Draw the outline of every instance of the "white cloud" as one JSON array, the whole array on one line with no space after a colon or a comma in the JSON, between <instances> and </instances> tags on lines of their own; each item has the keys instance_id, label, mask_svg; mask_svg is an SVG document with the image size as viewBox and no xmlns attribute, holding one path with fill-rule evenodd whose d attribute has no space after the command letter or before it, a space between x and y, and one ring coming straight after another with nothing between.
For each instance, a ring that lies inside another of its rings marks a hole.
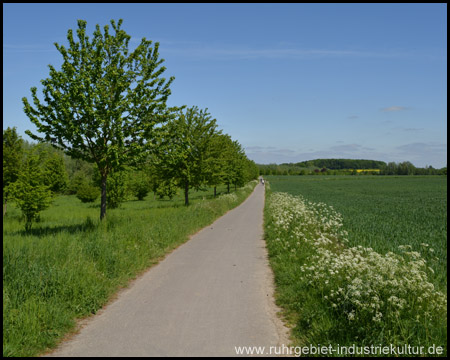
<instances>
[{"instance_id":1,"label":"white cloud","mask_svg":"<svg viewBox=\"0 0 450 360\"><path fill-rule=\"evenodd\" d=\"M405 128L395 127L397 128L393 128L393 130L399 130L405 132L418 132L426 130L423 128Z\"/></svg>"},{"instance_id":2,"label":"white cloud","mask_svg":"<svg viewBox=\"0 0 450 360\"><path fill-rule=\"evenodd\" d=\"M342 145L339 145L330 147L330 150L338 152L352 152L359 151L362 149L361 145L355 144L346 144Z\"/></svg>"},{"instance_id":3,"label":"white cloud","mask_svg":"<svg viewBox=\"0 0 450 360\"><path fill-rule=\"evenodd\" d=\"M403 111L409 109L408 107L400 106L389 106L391 107L382 108L381 111L386 112L390 112Z\"/></svg>"},{"instance_id":4,"label":"white cloud","mask_svg":"<svg viewBox=\"0 0 450 360\"><path fill-rule=\"evenodd\" d=\"M447 162L447 144L439 143L425 143L418 142L414 143L411 143L399 146L395 148L398 157L400 157L404 161L408 160L412 162L415 166L422 167L429 165L439 168L446 166Z\"/></svg>"}]
</instances>

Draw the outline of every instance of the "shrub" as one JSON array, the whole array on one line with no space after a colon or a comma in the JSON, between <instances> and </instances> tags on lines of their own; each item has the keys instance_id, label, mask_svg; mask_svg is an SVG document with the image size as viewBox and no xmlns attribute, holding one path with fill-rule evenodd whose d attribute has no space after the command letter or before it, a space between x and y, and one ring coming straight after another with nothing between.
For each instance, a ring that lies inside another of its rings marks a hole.
<instances>
[{"instance_id":1,"label":"shrub","mask_svg":"<svg viewBox=\"0 0 450 360\"><path fill-rule=\"evenodd\" d=\"M148 180L143 172L141 172L134 174L134 177L130 180L128 185L131 193L139 199L137 200L144 200L150 190L150 185Z\"/></svg>"},{"instance_id":2,"label":"shrub","mask_svg":"<svg viewBox=\"0 0 450 360\"><path fill-rule=\"evenodd\" d=\"M119 207L121 203L125 200L126 192L126 181L125 176L123 172L117 172L109 175L107 179L107 201L106 201L108 209L114 209Z\"/></svg>"},{"instance_id":3,"label":"shrub","mask_svg":"<svg viewBox=\"0 0 450 360\"><path fill-rule=\"evenodd\" d=\"M84 203L94 202L98 197L99 195L99 189L96 187L86 182L83 182L78 188L77 195L76 193L77 198L81 200Z\"/></svg>"},{"instance_id":4,"label":"shrub","mask_svg":"<svg viewBox=\"0 0 450 360\"><path fill-rule=\"evenodd\" d=\"M147 196L147 195L149 191L148 187L140 186L135 189L135 194L139 201L140 200L144 200L145 196Z\"/></svg>"},{"instance_id":5,"label":"shrub","mask_svg":"<svg viewBox=\"0 0 450 360\"><path fill-rule=\"evenodd\" d=\"M178 192L177 185L175 179L163 179L159 181L158 181L153 184L153 190L156 195L161 199L165 196L169 197L169 199L172 199Z\"/></svg>"},{"instance_id":6,"label":"shrub","mask_svg":"<svg viewBox=\"0 0 450 360\"><path fill-rule=\"evenodd\" d=\"M26 221L25 226L26 231L31 231L32 222L38 218L40 212L49 207L53 199L52 194L48 187L43 184L42 176L42 172L39 166L39 161L36 155L29 154L25 161L21 172L17 181L9 185L8 189L11 193L17 205L21 210Z\"/></svg>"}]
</instances>

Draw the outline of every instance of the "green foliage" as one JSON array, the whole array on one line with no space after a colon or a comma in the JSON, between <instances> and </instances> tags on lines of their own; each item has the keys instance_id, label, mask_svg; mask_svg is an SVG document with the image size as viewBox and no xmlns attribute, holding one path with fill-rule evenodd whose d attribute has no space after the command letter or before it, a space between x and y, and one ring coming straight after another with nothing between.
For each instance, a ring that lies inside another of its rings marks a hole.
<instances>
[{"instance_id":1,"label":"green foliage","mask_svg":"<svg viewBox=\"0 0 450 360\"><path fill-rule=\"evenodd\" d=\"M68 47L54 43L63 58L63 63L59 71L49 64L50 76L42 81L45 103L41 102L37 95L36 87L31 88L34 108L24 96L23 100L25 113L44 136L38 136L27 130L27 134L32 138L41 142L48 142L64 151L72 157L95 163L103 179L100 215L101 220L106 215L106 179L110 173L119 171L124 165L138 163L143 160L154 136L153 131L154 126L167 120L170 110L165 107L173 77L168 80L162 77L165 67L160 65L165 61L159 58L159 44L143 38L137 47L129 53L128 46L131 36L121 29L122 19L117 24L111 19L114 35L109 33L109 26L105 26L103 34L98 24L91 40L86 35L86 21L78 20L77 36L79 41L74 41L72 29L67 32Z\"/></svg>"},{"instance_id":2,"label":"green foliage","mask_svg":"<svg viewBox=\"0 0 450 360\"><path fill-rule=\"evenodd\" d=\"M161 178L166 185L170 184L169 179L174 179L180 188L184 189L185 193L185 204L189 205L188 193L191 188L200 189L207 181L207 167L208 163L206 158L208 154L207 150L214 134L217 134L217 129L216 120L211 118L210 114L206 110L200 110L195 106L187 109L185 112L180 111L177 117L170 120L162 130L162 137L156 148L156 157L155 168L160 180Z\"/></svg>"},{"instance_id":3,"label":"green foliage","mask_svg":"<svg viewBox=\"0 0 450 360\"><path fill-rule=\"evenodd\" d=\"M229 184L234 184L241 186L246 183L257 178L259 174L258 166L251 160L247 158L241 146L237 141L233 141L229 135L219 134L215 134L212 138L206 151L207 152L206 161L208 164L206 168L207 185L214 186L222 183Z\"/></svg>"},{"instance_id":4,"label":"green foliage","mask_svg":"<svg viewBox=\"0 0 450 360\"><path fill-rule=\"evenodd\" d=\"M18 135L15 127L11 128L9 127L3 131L3 202L4 206L3 215L6 215L6 210L7 202L9 195L8 190L8 186L13 183L18 179L22 161L23 153L23 142L22 138Z\"/></svg>"},{"instance_id":5,"label":"green foliage","mask_svg":"<svg viewBox=\"0 0 450 360\"><path fill-rule=\"evenodd\" d=\"M382 167L381 174L386 175L411 175L420 174L422 173L421 169L417 169L413 164L407 161L399 163L391 162L389 162L386 166ZM427 175L429 173L423 173L423 175Z\"/></svg>"},{"instance_id":6,"label":"green foliage","mask_svg":"<svg viewBox=\"0 0 450 360\"><path fill-rule=\"evenodd\" d=\"M44 185L48 186L53 193L62 193L66 190L68 183L68 178L63 151L56 149L49 144L46 143L32 144L27 145L28 152L31 152L38 156L39 161L42 172L42 177Z\"/></svg>"},{"instance_id":7,"label":"green foliage","mask_svg":"<svg viewBox=\"0 0 450 360\"><path fill-rule=\"evenodd\" d=\"M43 184L43 175L39 163L39 159L36 155L29 153L22 167L18 180L8 187L15 202L21 210L25 220L25 228L27 231L31 230L32 222L36 220L40 212L50 206L52 199L52 193L49 189L49 187Z\"/></svg>"},{"instance_id":8,"label":"green foliage","mask_svg":"<svg viewBox=\"0 0 450 360\"><path fill-rule=\"evenodd\" d=\"M259 175L259 171L258 167L254 161L247 158L245 160L245 168L244 166L245 172L245 181L248 182L252 180L256 180L257 179Z\"/></svg>"},{"instance_id":9,"label":"green foliage","mask_svg":"<svg viewBox=\"0 0 450 360\"><path fill-rule=\"evenodd\" d=\"M110 209L114 209L119 207L121 203L125 200L126 194L126 174L122 171L118 171L120 172L115 172L111 174L108 178L107 183L107 190L108 188L107 197L107 207Z\"/></svg>"},{"instance_id":10,"label":"green foliage","mask_svg":"<svg viewBox=\"0 0 450 360\"><path fill-rule=\"evenodd\" d=\"M244 151L242 147L238 141L232 141L231 138L225 138L225 141L223 151L223 156L225 160L224 175L224 181L227 185L229 190L230 185L241 186L244 184L249 173L246 172L246 168L251 164L246 157Z\"/></svg>"},{"instance_id":11,"label":"green foliage","mask_svg":"<svg viewBox=\"0 0 450 360\"><path fill-rule=\"evenodd\" d=\"M312 167L325 168L334 170L345 169L380 169L384 167L386 163L382 161L370 160L364 160L360 159L356 160L352 159L317 159L313 160L305 161L294 164L292 164L301 167Z\"/></svg>"},{"instance_id":12,"label":"green foliage","mask_svg":"<svg viewBox=\"0 0 450 360\"><path fill-rule=\"evenodd\" d=\"M92 164L79 159L73 159L67 156L66 155L65 161L69 179L68 185L66 193L69 194L76 194L78 190L79 186L85 182L93 182L94 180L95 165Z\"/></svg>"},{"instance_id":13,"label":"green foliage","mask_svg":"<svg viewBox=\"0 0 450 360\"><path fill-rule=\"evenodd\" d=\"M153 191L161 200L165 197L168 197L171 201L178 192L178 187L177 182L174 178L170 178L168 179L161 179L157 181L153 184Z\"/></svg>"},{"instance_id":14,"label":"green foliage","mask_svg":"<svg viewBox=\"0 0 450 360\"><path fill-rule=\"evenodd\" d=\"M67 194L72 195L77 193L79 188L83 183L88 182L92 179L85 174L84 172L80 171L73 175L69 182L67 190Z\"/></svg>"},{"instance_id":15,"label":"green foliage","mask_svg":"<svg viewBox=\"0 0 450 360\"><path fill-rule=\"evenodd\" d=\"M128 188L131 193L140 200L144 200L150 190L150 180L148 175L145 171L141 170L139 171L130 171L128 178Z\"/></svg>"},{"instance_id":16,"label":"green foliage","mask_svg":"<svg viewBox=\"0 0 450 360\"><path fill-rule=\"evenodd\" d=\"M5 130L3 130L3 188L16 181L18 178L19 173L23 155L23 151L22 146L23 142L22 138L18 135L15 127L11 128L9 127Z\"/></svg>"},{"instance_id":17,"label":"green foliage","mask_svg":"<svg viewBox=\"0 0 450 360\"><path fill-rule=\"evenodd\" d=\"M68 185L68 178L65 166L64 160L61 154L55 153L49 154L44 163L44 172L43 174L44 184L48 186L51 191L55 193L63 193L66 189Z\"/></svg>"},{"instance_id":18,"label":"green foliage","mask_svg":"<svg viewBox=\"0 0 450 360\"><path fill-rule=\"evenodd\" d=\"M393 162L385 163L381 161L371 160L332 159L317 159L298 163L270 164L266 165L262 164L258 164L259 171L260 175L446 175L446 167L439 169L435 169L430 166L423 168L416 168L413 164L408 161L397 163Z\"/></svg>"},{"instance_id":19,"label":"green foliage","mask_svg":"<svg viewBox=\"0 0 450 360\"><path fill-rule=\"evenodd\" d=\"M149 191L148 185L142 182L141 182L134 188L135 192L135 196L141 201L146 197Z\"/></svg>"},{"instance_id":20,"label":"green foliage","mask_svg":"<svg viewBox=\"0 0 450 360\"><path fill-rule=\"evenodd\" d=\"M85 181L81 183L77 190L76 197L82 201L83 203L87 203L94 202L98 197L100 193L99 188L92 185Z\"/></svg>"},{"instance_id":21,"label":"green foliage","mask_svg":"<svg viewBox=\"0 0 450 360\"><path fill-rule=\"evenodd\" d=\"M229 136L224 134L213 134L210 141L206 150L208 154L205 160L207 164L206 169L206 180L209 186L216 186L225 182L226 161L224 148L225 149Z\"/></svg>"}]
</instances>

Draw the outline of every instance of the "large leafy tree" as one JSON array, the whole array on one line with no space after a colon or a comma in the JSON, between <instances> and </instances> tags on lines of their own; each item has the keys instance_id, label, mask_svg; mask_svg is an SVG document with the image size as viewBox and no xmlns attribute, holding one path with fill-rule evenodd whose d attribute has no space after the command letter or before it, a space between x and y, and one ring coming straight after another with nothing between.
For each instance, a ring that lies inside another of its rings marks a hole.
<instances>
[{"instance_id":1,"label":"large leafy tree","mask_svg":"<svg viewBox=\"0 0 450 360\"><path fill-rule=\"evenodd\" d=\"M29 131L25 132L35 140L49 142L54 146L62 149L72 157L82 159L96 164L101 176L101 199L100 220L106 215L107 188L107 179L109 174L119 170L126 164L134 164L143 159L153 136L155 126L166 121L171 109L167 109L166 102L171 92L169 87L175 77L166 80L162 75L166 68L160 65L165 61L159 58L159 44L143 38L140 43L133 51L129 51L128 45L131 37L121 27L122 19L117 22L110 20L115 34L110 34L108 25L104 26L103 34L98 24L91 40L86 34L86 21L78 20L77 41L74 40L73 31L69 30L67 36L69 47L54 43L63 58L63 63L59 71L49 64L50 76L42 81L44 98L44 103L39 100L36 87L31 88L34 107L23 97L24 111L43 136L37 136Z\"/></svg>"},{"instance_id":2,"label":"large leafy tree","mask_svg":"<svg viewBox=\"0 0 450 360\"><path fill-rule=\"evenodd\" d=\"M231 165L232 167L231 160L233 155L232 140L230 136L226 134L217 134L212 137L208 150L207 163L208 161L207 172L207 184L214 187L214 196L216 196L216 187L221 184L227 183L228 176L232 170Z\"/></svg>"},{"instance_id":3,"label":"large leafy tree","mask_svg":"<svg viewBox=\"0 0 450 360\"><path fill-rule=\"evenodd\" d=\"M208 149L214 135L218 133L217 128L216 120L211 117L207 110L200 110L194 106L183 111L181 110L175 118L170 120L162 130L163 135L160 142L157 145L157 156L158 160L156 170L161 180L166 182L171 179L176 181L179 187L184 190L185 198L185 205L189 205L189 191L192 187L198 189L207 183L207 178L209 162L207 161Z\"/></svg>"},{"instance_id":4,"label":"large leafy tree","mask_svg":"<svg viewBox=\"0 0 450 360\"><path fill-rule=\"evenodd\" d=\"M15 127L11 128L9 127L5 130L3 130L3 216L5 216L7 207L7 201L10 194L9 187L12 183L16 182L19 176L23 155L23 139L18 135Z\"/></svg>"},{"instance_id":5,"label":"large leafy tree","mask_svg":"<svg viewBox=\"0 0 450 360\"><path fill-rule=\"evenodd\" d=\"M254 161L247 158L246 160L245 173L246 179L245 177L245 182L246 182L257 179L259 176L259 170L257 165Z\"/></svg>"},{"instance_id":6,"label":"large leafy tree","mask_svg":"<svg viewBox=\"0 0 450 360\"><path fill-rule=\"evenodd\" d=\"M222 171L222 177L223 183L227 185L227 190L229 194L230 191L230 185L234 184L235 186L244 184L244 163L246 156L244 151L241 146L237 140L233 141L228 135L221 140L223 141L222 148L222 152L221 156L223 160Z\"/></svg>"},{"instance_id":7,"label":"large leafy tree","mask_svg":"<svg viewBox=\"0 0 450 360\"><path fill-rule=\"evenodd\" d=\"M240 187L249 181L257 178L259 174L259 170L256 164L252 161L248 159L242 147L238 141L233 141L229 135L225 134L217 134L212 137L207 153L206 160L209 164L206 168L207 181L208 185L214 186L214 197L216 194L216 186L222 183L226 184L228 188L228 193L230 190L230 183Z\"/></svg>"},{"instance_id":8,"label":"large leafy tree","mask_svg":"<svg viewBox=\"0 0 450 360\"><path fill-rule=\"evenodd\" d=\"M246 163L245 162L247 158L243 149L241 145L238 141L233 141L232 146L233 151L232 153L233 155L230 161L231 165L231 174L230 178L231 182L235 187L245 185L245 167ZM228 188L230 183L228 182Z\"/></svg>"}]
</instances>

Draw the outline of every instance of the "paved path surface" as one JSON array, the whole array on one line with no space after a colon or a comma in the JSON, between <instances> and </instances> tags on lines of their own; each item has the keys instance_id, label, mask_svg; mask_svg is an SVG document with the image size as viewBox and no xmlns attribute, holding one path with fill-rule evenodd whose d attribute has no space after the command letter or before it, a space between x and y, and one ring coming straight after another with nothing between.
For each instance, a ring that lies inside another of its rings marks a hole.
<instances>
[{"instance_id":1,"label":"paved path surface","mask_svg":"<svg viewBox=\"0 0 450 360\"><path fill-rule=\"evenodd\" d=\"M89 320L79 333L60 345L50 356L237 356L235 346L276 346L287 345L286 329L276 315L277 310L273 301L272 273L269 267L263 234L264 185L258 184L255 190L245 202L202 230L135 281L131 286L120 293L118 298Z\"/></svg>"}]
</instances>

